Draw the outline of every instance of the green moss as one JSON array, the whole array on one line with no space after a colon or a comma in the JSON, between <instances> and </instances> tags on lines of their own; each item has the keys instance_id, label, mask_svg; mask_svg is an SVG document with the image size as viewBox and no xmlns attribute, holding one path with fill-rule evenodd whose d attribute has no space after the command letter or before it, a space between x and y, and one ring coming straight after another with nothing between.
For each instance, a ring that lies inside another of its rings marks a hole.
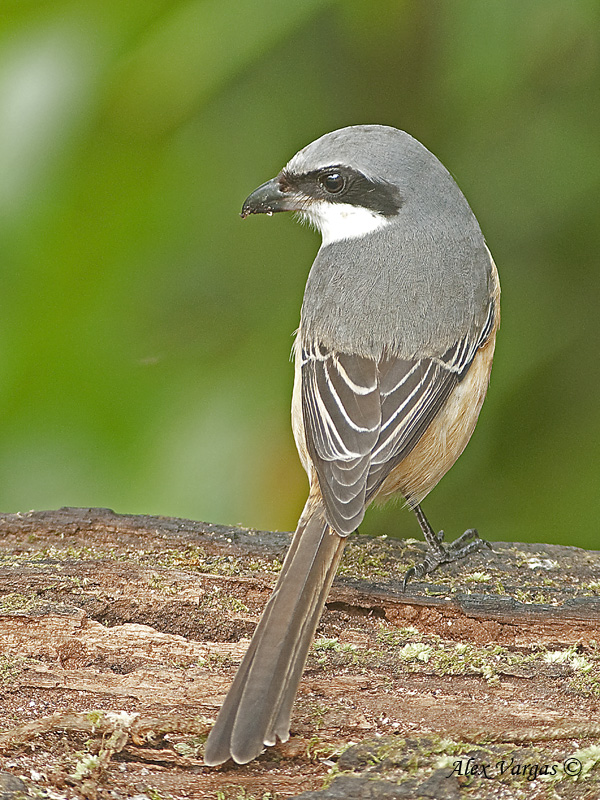
<instances>
[{"instance_id":1,"label":"green moss","mask_svg":"<svg viewBox=\"0 0 600 800\"><path fill-rule=\"evenodd\" d=\"M375 538L352 538L349 546L345 549L339 569L337 574L360 578L372 578L376 576L390 578L398 571L403 575L403 567L395 561L392 570L389 555L380 545L380 541ZM409 564L405 564L404 571L408 568Z\"/></svg>"},{"instance_id":2,"label":"green moss","mask_svg":"<svg viewBox=\"0 0 600 800\"><path fill-rule=\"evenodd\" d=\"M148 788L145 792L151 800L166 800L172 796L169 795L162 794L157 790L152 788Z\"/></svg>"},{"instance_id":3,"label":"green moss","mask_svg":"<svg viewBox=\"0 0 600 800\"><path fill-rule=\"evenodd\" d=\"M578 694L586 696L600 696L600 664L596 663L590 664L588 668L582 671L577 671L569 681L569 688Z\"/></svg>"},{"instance_id":4,"label":"green moss","mask_svg":"<svg viewBox=\"0 0 600 800\"><path fill-rule=\"evenodd\" d=\"M309 761L318 761L330 758L337 753L337 748L329 744L324 743L322 739L317 736L313 736L309 741L306 747L306 756Z\"/></svg>"},{"instance_id":5,"label":"green moss","mask_svg":"<svg viewBox=\"0 0 600 800\"><path fill-rule=\"evenodd\" d=\"M4 595L0 600L0 613L9 613L31 611L35 606L40 604L40 598L35 596L28 596L15 592Z\"/></svg>"},{"instance_id":6,"label":"green moss","mask_svg":"<svg viewBox=\"0 0 600 800\"><path fill-rule=\"evenodd\" d=\"M410 672L440 675L479 675L489 682L497 683L505 672L513 675L515 669L535 663L565 663L573 670L571 686L579 692L597 694L600 686L600 655L596 649L590 648L589 653L580 654L575 647L557 653L549 652L537 645L523 651L513 652L502 646L491 644L480 646L465 642L457 643L445 640L438 636L424 636L414 629L393 630L382 625L377 632L377 641L385 652L373 651L357 651L356 656L361 664L370 657L373 663L387 654L389 663L391 655L395 667Z\"/></svg>"},{"instance_id":7,"label":"green moss","mask_svg":"<svg viewBox=\"0 0 600 800\"><path fill-rule=\"evenodd\" d=\"M312 719L316 732L322 728L326 715L332 710L330 706L325 705L315 701L309 703L305 706Z\"/></svg>"},{"instance_id":8,"label":"green moss","mask_svg":"<svg viewBox=\"0 0 600 800\"><path fill-rule=\"evenodd\" d=\"M104 711L95 710L89 712L86 716L87 718L93 726L97 726L104 718Z\"/></svg>"},{"instance_id":9,"label":"green moss","mask_svg":"<svg viewBox=\"0 0 600 800\"><path fill-rule=\"evenodd\" d=\"M222 590L221 587L215 586L209 591L205 593L201 596L199 607L204 610L218 610L237 613L249 613L250 609L244 603L234 596L229 593Z\"/></svg>"},{"instance_id":10,"label":"green moss","mask_svg":"<svg viewBox=\"0 0 600 800\"><path fill-rule=\"evenodd\" d=\"M15 681L25 665L33 663L31 659L27 659L19 656L8 656L0 655L0 685L5 684L9 684L14 681Z\"/></svg>"},{"instance_id":11,"label":"green moss","mask_svg":"<svg viewBox=\"0 0 600 800\"><path fill-rule=\"evenodd\" d=\"M385 779L407 788L407 796L421 797L418 786L440 770L443 777L457 777L470 798L479 796L478 790L485 788L484 795L489 797L489 788L492 780L502 795L525 799L533 796L532 787L538 789L537 797L557 797L551 785L547 794L543 783L554 783L569 778L573 785L587 778L588 795L597 797L596 784L590 786L590 774L600 766L600 746L594 744L580 749L573 753L557 751L555 742L533 746L498 743L484 745L444 738L432 734L413 738L385 737L379 740L366 740L345 750L336 767L328 778L327 783L341 775L353 776L359 774L362 779ZM566 798L582 797L581 787L572 794L567 787L560 796Z\"/></svg>"},{"instance_id":12,"label":"green moss","mask_svg":"<svg viewBox=\"0 0 600 800\"><path fill-rule=\"evenodd\" d=\"M525 604L545 604L550 605L556 602L556 598L552 595L545 594L537 588L533 589L517 589L513 595L514 599Z\"/></svg>"},{"instance_id":13,"label":"green moss","mask_svg":"<svg viewBox=\"0 0 600 800\"><path fill-rule=\"evenodd\" d=\"M389 647L396 647L404 645L408 639L413 639L421 636L420 630L412 626L409 626L398 629L382 625L377 629L376 636L377 642Z\"/></svg>"},{"instance_id":14,"label":"green moss","mask_svg":"<svg viewBox=\"0 0 600 800\"><path fill-rule=\"evenodd\" d=\"M462 576L462 580L467 583L471 582L478 583L488 583L493 578L489 572L485 572L479 571L480 572L467 573Z\"/></svg>"},{"instance_id":15,"label":"green moss","mask_svg":"<svg viewBox=\"0 0 600 800\"><path fill-rule=\"evenodd\" d=\"M580 780L585 778L591 770L597 768L600 764L600 745L594 745L576 751L569 757L573 760L577 761L581 766L581 771L575 776L575 780Z\"/></svg>"},{"instance_id":16,"label":"green moss","mask_svg":"<svg viewBox=\"0 0 600 800\"><path fill-rule=\"evenodd\" d=\"M230 785L216 791L215 800L276 800L276 795L268 791L258 794L250 793L247 789L240 785Z\"/></svg>"},{"instance_id":17,"label":"green moss","mask_svg":"<svg viewBox=\"0 0 600 800\"><path fill-rule=\"evenodd\" d=\"M168 547L164 549L148 549L129 547L121 549L117 547L96 547L85 545L70 545L58 546L53 545L32 552L2 557L3 562L12 565L35 562L37 568L52 568L52 564L44 565L45 561L57 562L74 560L79 561L90 561L105 560L122 562L128 561L142 565L157 568L161 567L182 569L201 573L227 576L251 575L257 572L278 573L281 568L281 561L274 559L241 556L209 554L202 546L193 545L186 547Z\"/></svg>"}]
</instances>

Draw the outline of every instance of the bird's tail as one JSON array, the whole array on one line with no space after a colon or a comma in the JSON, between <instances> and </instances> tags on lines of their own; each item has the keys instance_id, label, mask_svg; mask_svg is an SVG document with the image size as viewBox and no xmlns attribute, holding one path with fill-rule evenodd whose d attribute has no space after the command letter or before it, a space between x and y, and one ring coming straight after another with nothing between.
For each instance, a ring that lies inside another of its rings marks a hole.
<instances>
[{"instance_id":1,"label":"bird's tail","mask_svg":"<svg viewBox=\"0 0 600 800\"><path fill-rule=\"evenodd\" d=\"M265 745L274 745L278 736L282 742L288 740L292 705L313 637L345 544L345 539L331 530L323 518L322 507L315 512L302 516L272 595L255 630L253 637L206 743L204 762L213 767L231 758L239 764L247 763L260 754Z\"/></svg>"}]
</instances>

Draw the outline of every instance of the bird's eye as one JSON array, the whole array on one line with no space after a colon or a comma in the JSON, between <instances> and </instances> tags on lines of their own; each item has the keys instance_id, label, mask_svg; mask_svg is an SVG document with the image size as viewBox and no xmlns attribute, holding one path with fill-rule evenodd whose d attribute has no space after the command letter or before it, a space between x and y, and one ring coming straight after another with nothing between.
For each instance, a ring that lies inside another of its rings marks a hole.
<instances>
[{"instance_id":1,"label":"bird's eye","mask_svg":"<svg viewBox=\"0 0 600 800\"><path fill-rule=\"evenodd\" d=\"M346 187L346 180L339 172L335 171L323 173L319 178L319 181L322 187L330 194L339 194Z\"/></svg>"}]
</instances>

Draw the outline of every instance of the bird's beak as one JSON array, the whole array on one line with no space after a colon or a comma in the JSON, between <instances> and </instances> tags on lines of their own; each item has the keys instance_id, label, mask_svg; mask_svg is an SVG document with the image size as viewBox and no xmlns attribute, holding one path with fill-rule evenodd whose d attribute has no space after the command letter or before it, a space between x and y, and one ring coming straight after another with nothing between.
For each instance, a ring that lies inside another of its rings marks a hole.
<instances>
[{"instance_id":1,"label":"bird's beak","mask_svg":"<svg viewBox=\"0 0 600 800\"><path fill-rule=\"evenodd\" d=\"M278 212L299 210L299 205L294 192L290 191L286 192L282 191L279 176L260 186L248 196L243 205L240 217L245 218L251 214L264 214L271 215Z\"/></svg>"}]
</instances>

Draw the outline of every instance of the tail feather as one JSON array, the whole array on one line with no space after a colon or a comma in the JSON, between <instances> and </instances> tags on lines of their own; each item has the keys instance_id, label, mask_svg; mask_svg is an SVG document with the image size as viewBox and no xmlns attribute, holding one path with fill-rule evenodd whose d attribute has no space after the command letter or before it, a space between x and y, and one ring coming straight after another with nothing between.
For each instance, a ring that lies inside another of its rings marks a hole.
<instances>
[{"instance_id":1,"label":"tail feather","mask_svg":"<svg viewBox=\"0 0 600 800\"><path fill-rule=\"evenodd\" d=\"M285 560L278 580L206 744L204 761L208 765L217 765L232 757L237 763L247 763L259 754L265 745L274 744L278 736L283 742L288 739L291 709L312 640L346 540L331 531L320 514L313 513L306 521L301 520Z\"/></svg>"},{"instance_id":2,"label":"tail feather","mask_svg":"<svg viewBox=\"0 0 600 800\"><path fill-rule=\"evenodd\" d=\"M287 676L286 683L282 687L280 709L272 731L274 741L276 735L284 742L289 738L289 731L291 711L311 643L314 637L328 593L336 573L340 558L346 541L335 534L330 533L330 535L340 539L339 550L335 557L332 561L326 575L319 595L315 599L311 617L307 616L307 621L297 645L297 651L304 653L304 657L297 657Z\"/></svg>"}]
</instances>

